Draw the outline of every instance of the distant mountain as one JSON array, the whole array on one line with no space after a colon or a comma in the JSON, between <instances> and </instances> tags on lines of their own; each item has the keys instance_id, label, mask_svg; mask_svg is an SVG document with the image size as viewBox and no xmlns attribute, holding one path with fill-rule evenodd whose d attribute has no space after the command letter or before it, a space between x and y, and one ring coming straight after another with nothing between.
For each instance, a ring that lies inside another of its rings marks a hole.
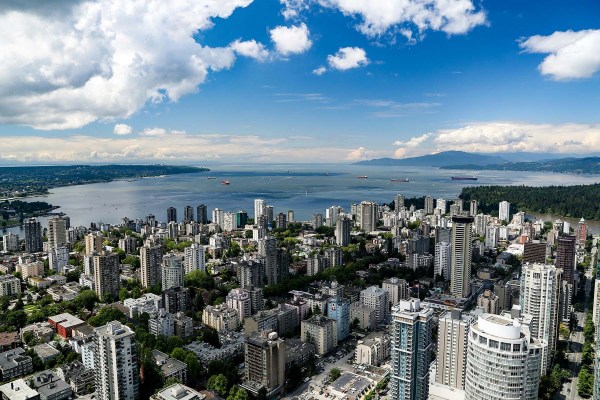
<instances>
[{"instance_id":1,"label":"distant mountain","mask_svg":"<svg viewBox=\"0 0 600 400\"><path fill-rule=\"evenodd\" d=\"M570 157L566 158L539 161L535 162L508 162L485 165L477 165L473 163L463 163L452 165L447 165L441 167L445 169L461 169L484 170L530 171L567 173L586 174L600 174L600 157L592 157L576 158Z\"/></svg>"},{"instance_id":2,"label":"distant mountain","mask_svg":"<svg viewBox=\"0 0 600 400\"><path fill-rule=\"evenodd\" d=\"M361 161L354 164L358 165L387 166L418 166L441 167L459 164L480 165L499 164L507 161L503 158L496 156L458 151L447 151L418 157L405 158L403 159L385 158Z\"/></svg>"}]
</instances>

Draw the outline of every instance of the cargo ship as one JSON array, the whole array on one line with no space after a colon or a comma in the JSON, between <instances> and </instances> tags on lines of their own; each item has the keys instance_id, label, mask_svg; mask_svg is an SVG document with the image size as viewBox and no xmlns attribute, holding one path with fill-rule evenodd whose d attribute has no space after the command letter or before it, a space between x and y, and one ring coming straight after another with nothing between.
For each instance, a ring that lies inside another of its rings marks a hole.
<instances>
[{"instance_id":1,"label":"cargo ship","mask_svg":"<svg viewBox=\"0 0 600 400\"><path fill-rule=\"evenodd\" d=\"M215 177L210 176L206 178L209 180L214 180L217 178Z\"/></svg>"},{"instance_id":2,"label":"cargo ship","mask_svg":"<svg viewBox=\"0 0 600 400\"><path fill-rule=\"evenodd\" d=\"M462 180L475 181L479 179L476 177L461 177L453 176L452 175L451 180Z\"/></svg>"},{"instance_id":3,"label":"cargo ship","mask_svg":"<svg viewBox=\"0 0 600 400\"><path fill-rule=\"evenodd\" d=\"M355 178L362 179L366 179L369 177L365 175L363 176L358 176Z\"/></svg>"},{"instance_id":4,"label":"cargo ship","mask_svg":"<svg viewBox=\"0 0 600 400\"><path fill-rule=\"evenodd\" d=\"M223 180L222 179L221 184L225 185L229 185L230 183L231 182L227 180Z\"/></svg>"},{"instance_id":5,"label":"cargo ship","mask_svg":"<svg viewBox=\"0 0 600 400\"><path fill-rule=\"evenodd\" d=\"M408 178L400 179L402 178L393 178L389 180L392 182L403 182L405 183L410 182Z\"/></svg>"}]
</instances>

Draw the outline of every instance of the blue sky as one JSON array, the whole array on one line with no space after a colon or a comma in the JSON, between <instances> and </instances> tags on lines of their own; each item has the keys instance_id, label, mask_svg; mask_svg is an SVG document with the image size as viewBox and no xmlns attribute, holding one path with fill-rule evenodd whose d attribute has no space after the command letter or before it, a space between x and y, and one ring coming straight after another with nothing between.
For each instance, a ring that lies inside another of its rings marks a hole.
<instances>
[{"instance_id":1,"label":"blue sky","mask_svg":"<svg viewBox=\"0 0 600 400\"><path fill-rule=\"evenodd\" d=\"M0 161L5 163L150 161L196 163L221 162L346 162L375 157L405 157L452 149L482 152L549 152L581 155L600 151L600 72L600 5L595 1L554 1L388 0L374 1L325 0L227 0L131 1L131 9L119 5L119 0L98 0L89 2L59 2L60 12L48 12L43 2L33 1L16 6L0 6L0 23L7 39L0 46L0 57L13 60L0 70Z\"/></svg>"}]
</instances>

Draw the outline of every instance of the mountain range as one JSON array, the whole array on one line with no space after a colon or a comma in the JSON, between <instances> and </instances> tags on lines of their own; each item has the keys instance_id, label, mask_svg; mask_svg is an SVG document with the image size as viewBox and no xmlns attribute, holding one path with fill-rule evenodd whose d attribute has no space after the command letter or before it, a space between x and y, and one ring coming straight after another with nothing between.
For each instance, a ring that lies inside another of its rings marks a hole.
<instances>
[{"instance_id":1,"label":"mountain range","mask_svg":"<svg viewBox=\"0 0 600 400\"><path fill-rule=\"evenodd\" d=\"M418 166L443 167L458 164L463 164L476 165L480 166L494 164L500 164L508 161L504 158L493 155L488 155L458 151L447 151L423 156L399 159L389 158L384 158L360 161L354 164L361 165L386 166Z\"/></svg>"}]
</instances>

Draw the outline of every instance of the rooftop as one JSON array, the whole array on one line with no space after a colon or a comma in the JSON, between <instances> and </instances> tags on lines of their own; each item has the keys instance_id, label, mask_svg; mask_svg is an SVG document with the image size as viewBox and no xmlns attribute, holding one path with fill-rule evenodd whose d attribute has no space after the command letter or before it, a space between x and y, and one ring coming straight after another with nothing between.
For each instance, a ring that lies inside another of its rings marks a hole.
<instances>
[{"instance_id":1,"label":"rooftop","mask_svg":"<svg viewBox=\"0 0 600 400\"><path fill-rule=\"evenodd\" d=\"M0 386L0 392L4 395L1 397L5 397L11 400L27 400L33 398L39 398L39 393L35 390L31 389L26 383L24 379L18 379Z\"/></svg>"},{"instance_id":2,"label":"rooftop","mask_svg":"<svg viewBox=\"0 0 600 400\"><path fill-rule=\"evenodd\" d=\"M53 316L49 317L49 321L50 321L56 324L59 324L65 328L74 327L84 324L84 321L68 313L63 313Z\"/></svg>"},{"instance_id":3,"label":"rooftop","mask_svg":"<svg viewBox=\"0 0 600 400\"><path fill-rule=\"evenodd\" d=\"M150 398L153 400L204 400L206 397L193 389L182 384L176 383L160 391Z\"/></svg>"}]
</instances>

